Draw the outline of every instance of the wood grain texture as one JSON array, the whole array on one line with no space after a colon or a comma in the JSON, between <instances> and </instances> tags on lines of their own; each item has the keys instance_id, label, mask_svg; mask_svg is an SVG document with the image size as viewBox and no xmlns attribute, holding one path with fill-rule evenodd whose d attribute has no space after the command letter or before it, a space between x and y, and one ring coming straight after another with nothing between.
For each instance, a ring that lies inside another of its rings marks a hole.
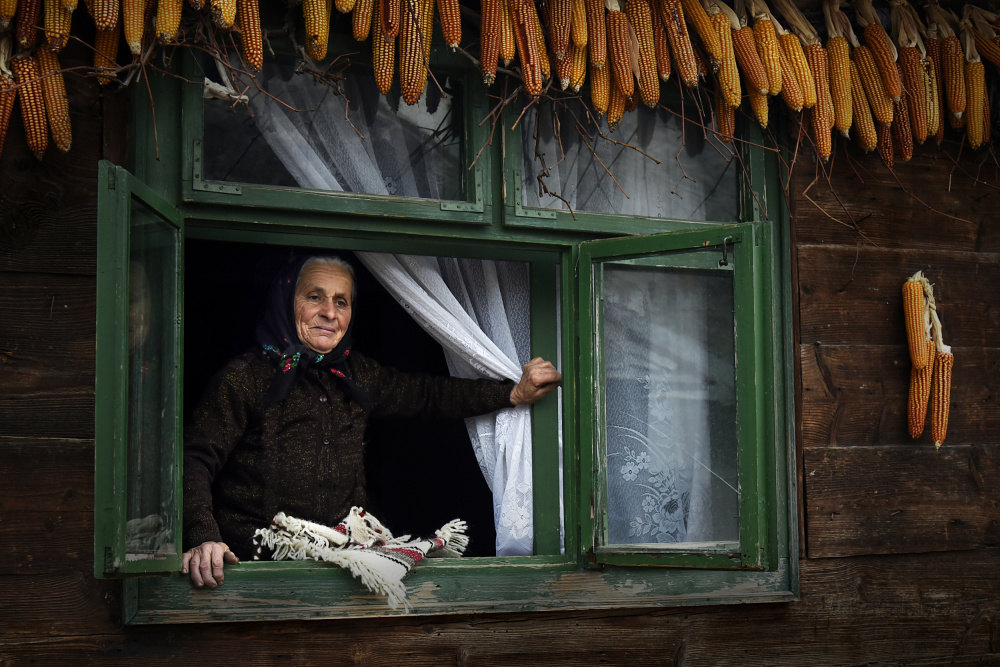
<instances>
[{"instance_id":1,"label":"wood grain texture","mask_svg":"<svg viewBox=\"0 0 1000 667\"><path fill-rule=\"evenodd\" d=\"M805 449L803 464L807 489L806 515L809 557L822 557L960 550L1000 545L1000 449L1000 445L944 446L938 451L931 445L910 445L867 447L818 447Z\"/></svg>"},{"instance_id":2,"label":"wood grain texture","mask_svg":"<svg viewBox=\"0 0 1000 667\"><path fill-rule=\"evenodd\" d=\"M96 298L94 277L59 274L38 274L3 271L0 275L0 340L0 368L3 372L3 381L0 385L0 434L11 435L65 438L92 438L94 431L94 370Z\"/></svg>"},{"instance_id":3,"label":"wood grain texture","mask_svg":"<svg viewBox=\"0 0 1000 667\"><path fill-rule=\"evenodd\" d=\"M995 214L1000 207L1000 175L996 166L982 156L968 151L961 161L952 160L960 153L959 146L945 143L945 150L932 149L933 142L917 150L913 160L895 165L894 174L889 172L876 157L858 158L855 152L839 151L837 159L832 162L832 174L829 183L822 175L809 187L815 175L811 168L797 168L794 172L790 190L793 194L794 222L798 242L803 244L876 246L883 249L907 248L972 252L1000 252L1000 222Z\"/></svg>"},{"instance_id":4,"label":"wood grain texture","mask_svg":"<svg viewBox=\"0 0 1000 667\"><path fill-rule=\"evenodd\" d=\"M97 160L101 154L102 126L100 94L93 79L67 72L64 77L69 100L73 137L72 149L66 154L50 146L41 162L27 149L20 111L12 114L7 137L0 160L0 171L3 175L3 186L0 190L0 271L14 271L89 274L96 272L96 253ZM72 40L59 56L62 67L91 66L93 56L89 46Z\"/></svg>"},{"instance_id":5,"label":"wood grain texture","mask_svg":"<svg viewBox=\"0 0 1000 667\"><path fill-rule=\"evenodd\" d=\"M933 285L946 343L959 347L996 346L1000 338L1000 253L949 252L925 250L887 250L883 248L804 245L797 248L799 266L799 310L801 343L812 343L875 345L906 345L901 289L905 281L918 270L922 270Z\"/></svg>"},{"instance_id":6,"label":"wood grain texture","mask_svg":"<svg viewBox=\"0 0 1000 667\"><path fill-rule=\"evenodd\" d=\"M7 627L0 631L0 656L6 665L72 663L175 665L197 656L205 661L264 665L284 663L419 665L579 665L590 664L695 666L710 665L860 665L994 664L1000 652L1000 548L956 553L810 560L803 562L803 591L799 603L631 610L608 612L572 612L271 623L219 624L109 629L106 611L73 588L86 582L65 579L39 580L39 608L16 603L23 617L48 618L60 603L73 605L58 631L29 637ZM87 610L105 615L73 630L71 623ZM0 589L8 592L18 578L5 578Z\"/></svg>"},{"instance_id":7,"label":"wood grain texture","mask_svg":"<svg viewBox=\"0 0 1000 667\"><path fill-rule=\"evenodd\" d=\"M800 430L799 437L804 447L914 443L907 431L907 404L909 387L910 361L905 347L835 345L804 345L799 348L802 388L798 401L801 405ZM952 385L950 419L945 447L955 444L995 444L1000 430L1000 348L954 348L956 359ZM931 443L929 420L918 443Z\"/></svg>"},{"instance_id":8,"label":"wood grain texture","mask_svg":"<svg viewBox=\"0 0 1000 667\"><path fill-rule=\"evenodd\" d=\"M0 437L0 521L0 575L56 574L70 571L91 572L93 560L94 516L94 444L92 440L60 440Z\"/></svg>"}]
</instances>

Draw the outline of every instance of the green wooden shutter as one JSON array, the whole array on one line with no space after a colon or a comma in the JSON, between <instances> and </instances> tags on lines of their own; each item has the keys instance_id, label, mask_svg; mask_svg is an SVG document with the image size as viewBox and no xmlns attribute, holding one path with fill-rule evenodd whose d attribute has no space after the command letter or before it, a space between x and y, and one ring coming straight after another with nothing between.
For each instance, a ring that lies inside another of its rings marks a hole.
<instances>
[{"instance_id":1,"label":"green wooden shutter","mask_svg":"<svg viewBox=\"0 0 1000 667\"><path fill-rule=\"evenodd\" d=\"M103 161L99 164L95 460L95 577L179 570L181 541L181 383L183 220L179 212L121 167Z\"/></svg>"}]
</instances>

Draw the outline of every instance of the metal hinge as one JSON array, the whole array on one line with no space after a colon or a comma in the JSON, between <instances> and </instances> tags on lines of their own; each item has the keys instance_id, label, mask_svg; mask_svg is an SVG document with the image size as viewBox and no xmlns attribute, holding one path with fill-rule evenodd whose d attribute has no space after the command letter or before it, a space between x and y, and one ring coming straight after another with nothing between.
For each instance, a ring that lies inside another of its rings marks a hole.
<instances>
[{"instance_id":1,"label":"metal hinge","mask_svg":"<svg viewBox=\"0 0 1000 667\"><path fill-rule=\"evenodd\" d=\"M203 154L201 140L194 140L193 161L192 186L193 190L227 194L242 195L241 185L223 183L203 180Z\"/></svg>"}]
</instances>

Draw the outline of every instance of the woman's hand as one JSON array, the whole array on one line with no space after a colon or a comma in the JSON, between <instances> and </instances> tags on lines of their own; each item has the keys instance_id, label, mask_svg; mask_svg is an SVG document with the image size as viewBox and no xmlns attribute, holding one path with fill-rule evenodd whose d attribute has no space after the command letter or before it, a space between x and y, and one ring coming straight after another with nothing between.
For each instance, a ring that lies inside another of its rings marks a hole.
<instances>
[{"instance_id":1,"label":"woman's hand","mask_svg":"<svg viewBox=\"0 0 1000 667\"><path fill-rule=\"evenodd\" d=\"M536 402L560 385L562 378L561 373L549 362L537 356L522 367L522 375L519 382L511 392L510 400L513 405L532 404Z\"/></svg>"},{"instance_id":2,"label":"woman's hand","mask_svg":"<svg viewBox=\"0 0 1000 667\"><path fill-rule=\"evenodd\" d=\"M190 571L191 582L197 587L207 587L213 589L224 583L224 564L236 564L240 562L237 556L231 552L228 546L221 542L211 542L204 543L185 552L182 556L182 574L186 574Z\"/></svg>"}]
</instances>

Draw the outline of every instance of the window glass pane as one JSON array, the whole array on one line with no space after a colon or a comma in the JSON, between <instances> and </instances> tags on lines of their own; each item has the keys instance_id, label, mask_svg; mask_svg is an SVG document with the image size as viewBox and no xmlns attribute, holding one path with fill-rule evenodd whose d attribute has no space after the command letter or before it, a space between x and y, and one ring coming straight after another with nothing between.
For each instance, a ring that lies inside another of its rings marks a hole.
<instances>
[{"instance_id":1,"label":"window glass pane","mask_svg":"<svg viewBox=\"0 0 1000 667\"><path fill-rule=\"evenodd\" d=\"M738 216L738 160L734 158L732 144L723 144L709 134L707 139L694 105L687 104L683 112L692 120L683 124L678 114L664 107L649 109L641 105L625 115L615 133L608 133L606 124L594 125L590 111L578 100L567 100L556 105L543 103L522 118L522 206L567 209L567 201L574 211L700 221L734 222ZM711 128L711 119L704 123Z\"/></svg>"},{"instance_id":2,"label":"window glass pane","mask_svg":"<svg viewBox=\"0 0 1000 667\"><path fill-rule=\"evenodd\" d=\"M608 540L609 544L734 542L739 540L733 272L641 267L607 264L603 267L600 354L605 378L604 427L608 489Z\"/></svg>"},{"instance_id":3,"label":"window glass pane","mask_svg":"<svg viewBox=\"0 0 1000 667\"><path fill-rule=\"evenodd\" d=\"M131 561L175 555L174 531L176 426L178 417L176 401L176 317L177 231L139 201L133 200L131 219L131 236L129 292L128 461L129 466L126 526L126 558Z\"/></svg>"},{"instance_id":4,"label":"window glass pane","mask_svg":"<svg viewBox=\"0 0 1000 667\"><path fill-rule=\"evenodd\" d=\"M379 93L372 76L353 66L340 83L342 95L328 85L317 83L312 76L296 74L294 61L267 63L253 86L248 90L250 115L243 106L216 99L206 100L204 107L204 178L211 180L447 200L464 200L464 127L461 80L440 74L444 95L431 82L417 104L410 107L400 100L397 89L384 96Z\"/></svg>"}]
</instances>

